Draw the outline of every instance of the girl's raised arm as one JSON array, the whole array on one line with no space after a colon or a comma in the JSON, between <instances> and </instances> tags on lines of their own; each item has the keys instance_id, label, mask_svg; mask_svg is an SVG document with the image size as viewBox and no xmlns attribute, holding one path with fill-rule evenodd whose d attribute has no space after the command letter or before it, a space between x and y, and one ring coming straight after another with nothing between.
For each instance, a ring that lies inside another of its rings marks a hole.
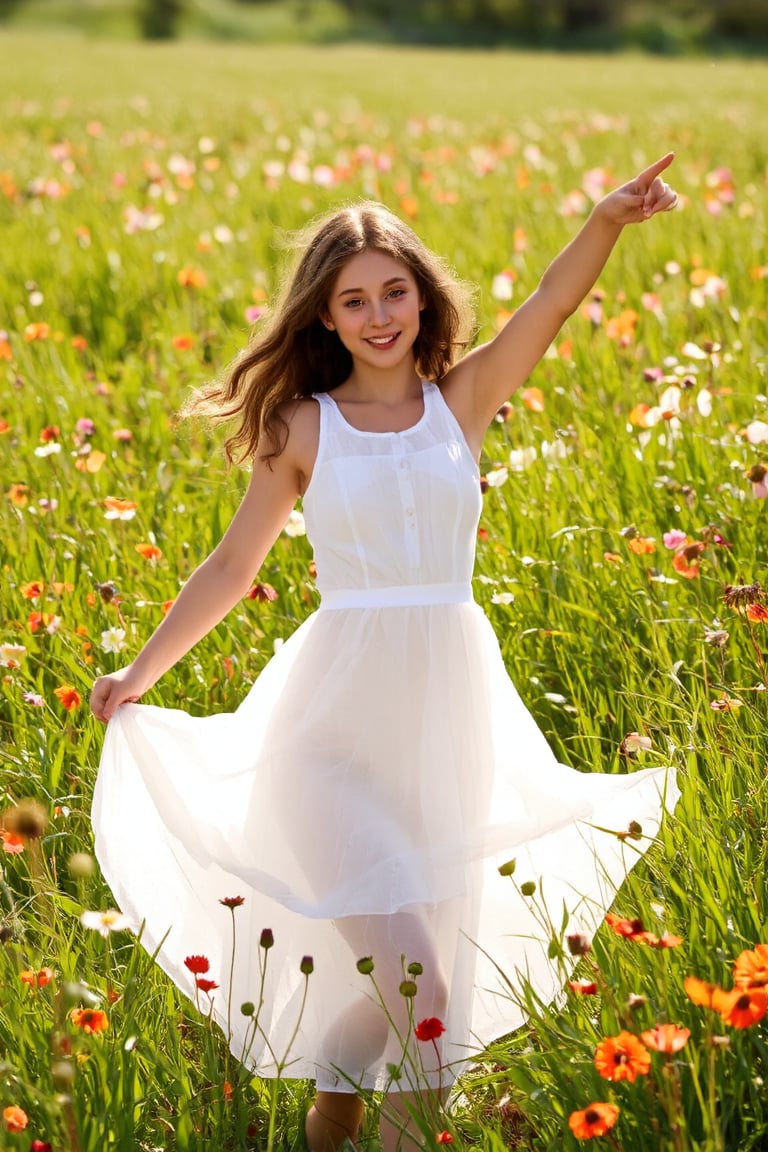
<instances>
[{"instance_id":1,"label":"girl's raised arm","mask_svg":"<svg viewBox=\"0 0 768 1152\"><path fill-rule=\"evenodd\" d=\"M567 317L573 313L594 285L625 224L644 222L657 212L674 209L678 196L661 178L661 173L673 162L674 154L668 153L627 183L610 193L598 203L577 235L548 267L535 291L520 307L494 339L470 353L446 376L444 393L461 424L475 438L481 438L501 405L527 378L555 337Z\"/></svg>"},{"instance_id":2,"label":"girl's raised arm","mask_svg":"<svg viewBox=\"0 0 768 1152\"><path fill-rule=\"evenodd\" d=\"M289 444L283 453L271 460L271 467L257 458L248 489L221 542L185 583L167 616L150 638L132 663L114 674L102 677L95 682L91 696L91 709L98 720L108 721L122 702L135 701L221 620L246 593L272 545L286 522L300 492L302 475L291 450Z\"/></svg>"}]
</instances>

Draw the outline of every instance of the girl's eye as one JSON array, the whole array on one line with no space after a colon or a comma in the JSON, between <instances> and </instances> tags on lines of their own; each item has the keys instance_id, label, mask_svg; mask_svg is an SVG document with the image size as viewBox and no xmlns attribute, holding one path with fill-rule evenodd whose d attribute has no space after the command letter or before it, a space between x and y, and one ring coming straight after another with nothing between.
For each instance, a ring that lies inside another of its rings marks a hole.
<instances>
[{"instance_id":1,"label":"girl's eye","mask_svg":"<svg viewBox=\"0 0 768 1152\"><path fill-rule=\"evenodd\" d=\"M358 299L352 299L345 302L345 308L353 308L358 306L362 302Z\"/></svg>"},{"instance_id":2,"label":"girl's eye","mask_svg":"<svg viewBox=\"0 0 768 1152\"><path fill-rule=\"evenodd\" d=\"M404 289L397 288L390 291L389 296L399 297L406 293Z\"/></svg>"}]
</instances>

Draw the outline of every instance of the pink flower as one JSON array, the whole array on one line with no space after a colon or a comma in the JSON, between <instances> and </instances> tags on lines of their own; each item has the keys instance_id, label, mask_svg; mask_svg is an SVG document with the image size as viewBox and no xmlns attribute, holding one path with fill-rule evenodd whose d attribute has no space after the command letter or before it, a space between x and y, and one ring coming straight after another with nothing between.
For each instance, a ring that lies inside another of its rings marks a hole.
<instances>
[{"instance_id":1,"label":"pink flower","mask_svg":"<svg viewBox=\"0 0 768 1152\"><path fill-rule=\"evenodd\" d=\"M687 541L687 537L685 533L678 529L673 529L663 534L662 538L665 546L671 550L675 550Z\"/></svg>"}]
</instances>

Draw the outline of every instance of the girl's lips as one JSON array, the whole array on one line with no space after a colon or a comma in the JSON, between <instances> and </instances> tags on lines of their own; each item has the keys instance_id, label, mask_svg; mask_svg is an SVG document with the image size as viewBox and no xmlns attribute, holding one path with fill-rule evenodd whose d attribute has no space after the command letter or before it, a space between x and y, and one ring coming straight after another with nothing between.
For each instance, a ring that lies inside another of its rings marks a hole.
<instances>
[{"instance_id":1,"label":"girl's lips","mask_svg":"<svg viewBox=\"0 0 768 1152\"><path fill-rule=\"evenodd\" d=\"M379 348L387 348L393 345L399 336L399 331L385 336L370 338L366 338L366 343L369 343L371 346Z\"/></svg>"}]
</instances>

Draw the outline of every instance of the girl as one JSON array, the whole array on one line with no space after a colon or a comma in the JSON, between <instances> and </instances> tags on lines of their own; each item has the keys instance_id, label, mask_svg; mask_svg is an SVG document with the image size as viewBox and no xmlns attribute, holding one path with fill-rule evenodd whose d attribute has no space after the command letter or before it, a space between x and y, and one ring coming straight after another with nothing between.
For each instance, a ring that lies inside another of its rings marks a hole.
<instances>
[{"instance_id":1,"label":"girl","mask_svg":"<svg viewBox=\"0 0 768 1152\"><path fill-rule=\"evenodd\" d=\"M664 768L622 776L579 773L558 764L507 677L490 625L472 599L471 583L480 499L478 460L486 429L501 405L522 384L596 280L623 227L674 207L678 197L660 177L673 158L670 153L605 197L497 337L453 363L468 334L469 313L463 289L406 226L379 204L364 203L338 211L315 228L270 322L222 385L202 390L190 408L238 422L226 446L228 456L253 461L249 490L221 542L186 583L166 619L129 666L95 681L91 709L108 727L92 809L98 858L119 905L172 979L192 997L204 952L215 984L212 1009L237 1056L258 1074L315 1078L318 1094L306 1122L310 1152L326 1152L357 1136L363 1111L357 1089L386 1092L381 1133L385 1152L415 1142L414 1092L442 1092L467 1057L523 1021L509 982L522 973L545 1000L559 993L563 972L546 956L553 925L592 932L678 795ZM276 654L236 713L203 718L134 703L244 596L299 496L315 553L321 605ZM538 903L523 898L497 866L514 855L519 879L536 881ZM230 978L229 915L237 917L237 948ZM257 1022L237 1011L241 1002L261 999Z\"/></svg>"}]
</instances>

